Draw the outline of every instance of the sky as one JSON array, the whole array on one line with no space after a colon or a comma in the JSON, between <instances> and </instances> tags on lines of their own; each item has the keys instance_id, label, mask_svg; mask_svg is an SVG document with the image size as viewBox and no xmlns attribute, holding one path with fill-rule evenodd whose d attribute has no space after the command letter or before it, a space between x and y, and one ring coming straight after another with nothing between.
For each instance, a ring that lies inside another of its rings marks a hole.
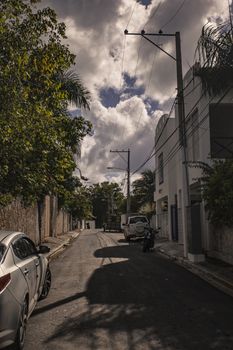
<instances>
[{"instance_id":1,"label":"sky","mask_svg":"<svg viewBox=\"0 0 233 350\"><path fill-rule=\"evenodd\" d=\"M183 70L183 76L195 61L195 50L203 25L209 22L221 22L227 19L229 15L229 0L94 0L42 0L42 6L49 6L55 10L59 19L66 24L67 43L71 52L76 55L76 64L75 69L79 75L84 86L88 88L91 93L90 111L81 111L82 115L93 123L94 136L86 136L82 144L81 157L79 167L83 175L89 178L89 183L95 183L105 181L116 181L120 183L125 177L126 161L122 158L127 157L126 153L114 153L109 150L130 150L130 169L133 174L150 155L153 148L155 129L159 119L163 114L170 112L176 93L176 70L175 61L139 35L125 35L123 30L127 29L129 33L141 33L142 29L147 33L157 33L161 30L165 33L173 34L179 30L181 37L181 43ZM163 38L158 36L149 38L175 57L175 45L174 37ZM145 169L154 169L154 158L131 177L132 181ZM80 115L80 111L72 110L72 114ZM107 169L107 167L113 167L121 170ZM175 116L173 111L170 116Z\"/></svg>"}]
</instances>

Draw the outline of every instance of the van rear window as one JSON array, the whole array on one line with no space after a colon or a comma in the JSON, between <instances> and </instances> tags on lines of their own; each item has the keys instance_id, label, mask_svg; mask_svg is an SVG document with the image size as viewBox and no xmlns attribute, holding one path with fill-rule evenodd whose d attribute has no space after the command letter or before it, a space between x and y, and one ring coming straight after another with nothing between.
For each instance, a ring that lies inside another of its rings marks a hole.
<instances>
[{"instance_id":1,"label":"van rear window","mask_svg":"<svg viewBox=\"0 0 233 350\"><path fill-rule=\"evenodd\" d=\"M2 244L0 244L0 263L1 263L4 253L6 249L6 247Z\"/></svg>"}]
</instances>

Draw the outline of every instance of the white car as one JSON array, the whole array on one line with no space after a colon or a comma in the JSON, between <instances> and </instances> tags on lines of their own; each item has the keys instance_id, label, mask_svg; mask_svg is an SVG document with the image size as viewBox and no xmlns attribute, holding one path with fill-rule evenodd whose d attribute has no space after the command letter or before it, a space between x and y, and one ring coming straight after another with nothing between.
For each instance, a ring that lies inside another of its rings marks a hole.
<instances>
[{"instance_id":1,"label":"white car","mask_svg":"<svg viewBox=\"0 0 233 350\"><path fill-rule=\"evenodd\" d=\"M128 242L131 238L142 237L144 236L144 232L146 227L149 227L149 222L146 216L140 215L136 215L138 216L129 216L126 224L124 224L123 229L125 238Z\"/></svg>"},{"instance_id":2,"label":"white car","mask_svg":"<svg viewBox=\"0 0 233 350\"><path fill-rule=\"evenodd\" d=\"M9 345L14 344L16 350L22 350L24 345L25 336L27 321L30 315L34 309L38 300L44 298L48 295L51 283L51 273L49 267L48 261L44 254L49 252L48 246L41 246L37 249L35 245L26 234L19 232L0 231L0 347L1 349Z\"/></svg>"}]
</instances>

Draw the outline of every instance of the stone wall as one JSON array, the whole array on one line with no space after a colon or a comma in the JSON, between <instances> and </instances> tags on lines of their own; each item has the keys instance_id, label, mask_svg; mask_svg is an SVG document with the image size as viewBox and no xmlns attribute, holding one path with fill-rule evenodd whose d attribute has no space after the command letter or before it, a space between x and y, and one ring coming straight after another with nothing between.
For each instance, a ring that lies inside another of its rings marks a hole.
<instances>
[{"instance_id":1,"label":"stone wall","mask_svg":"<svg viewBox=\"0 0 233 350\"><path fill-rule=\"evenodd\" d=\"M33 241L37 242L39 238L38 221L38 214L36 205L26 208L22 205L20 201L15 200L11 204L4 208L0 208L0 230L13 230L25 232Z\"/></svg>"},{"instance_id":2,"label":"stone wall","mask_svg":"<svg viewBox=\"0 0 233 350\"><path fill-rule=\"evenodd\" d=\"M40 241L39 233L38 214L38 209L36 204L30 207L26 208L22 205L20 201L16 200L6 207L0 207L0 230L9 230L20 231L25 232L37 245ZM44 238L51 236L55 236L63 234L70 230L70 215L62 210L58 210L57 205L57 201L52 197L46 196L44 203L41 209L41 243L46 239Z\"/></svg>"},{"instance_id":3,"label":"stone wall","mask_svg":"<svg viewBox=\"0 0 233 350\"><path fill-rule=\"evenodd\" d=\"M221 228L212 228L211 230L210 249L211 247L209 254L210 256L215 257L224 261L228 263L233 264L233 228L223 227Z\"/></svg>"},{"instance_id":4,"label":"stone wall","mask_svg":"<svg viewBox=\"0 0 233 350\"><path fill-rule=\"evenodd\" d=\"M67 214L64 210L60 210L57 214L56 223L56 235L60 235L65 233L69 231L71 229L70 226L70 218L69 214Z\"/></svg>"}]
</instances>

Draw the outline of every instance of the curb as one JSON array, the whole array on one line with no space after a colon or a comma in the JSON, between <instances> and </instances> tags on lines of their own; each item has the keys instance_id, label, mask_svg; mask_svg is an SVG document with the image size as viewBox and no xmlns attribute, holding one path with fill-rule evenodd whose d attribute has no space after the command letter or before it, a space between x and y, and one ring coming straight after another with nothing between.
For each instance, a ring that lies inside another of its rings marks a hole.
<instances>
[{"instance_id":1,"label":"curb","mask_svg":"<svg viewBox=\"0 0 233 350\"><path fill-rule=\"evenodd\" d=\"M48 261L51 262L53 260L65 250L67 246L71 244L71 242L77 238L80 234L80 232L79 232L72 235L61 244L55 248L50 251L47 256Z\"/></svg>"},{"instance_id":2,"label":"curb","mask_svg":"<svg viewBox=\"0 0 233 350\"><path fill-rule=\"evenodd\" d=\"M161 254L165 256L176 263L207 282L211 285L220 290L226 294L232 297L233 297L233 283L227 280L222 277L211 272L206 269L194 264L190 262L184 258L180 257L172 256L168 254L163 250L159 248L158 251Z\"/></svg>"}]
</instances>

